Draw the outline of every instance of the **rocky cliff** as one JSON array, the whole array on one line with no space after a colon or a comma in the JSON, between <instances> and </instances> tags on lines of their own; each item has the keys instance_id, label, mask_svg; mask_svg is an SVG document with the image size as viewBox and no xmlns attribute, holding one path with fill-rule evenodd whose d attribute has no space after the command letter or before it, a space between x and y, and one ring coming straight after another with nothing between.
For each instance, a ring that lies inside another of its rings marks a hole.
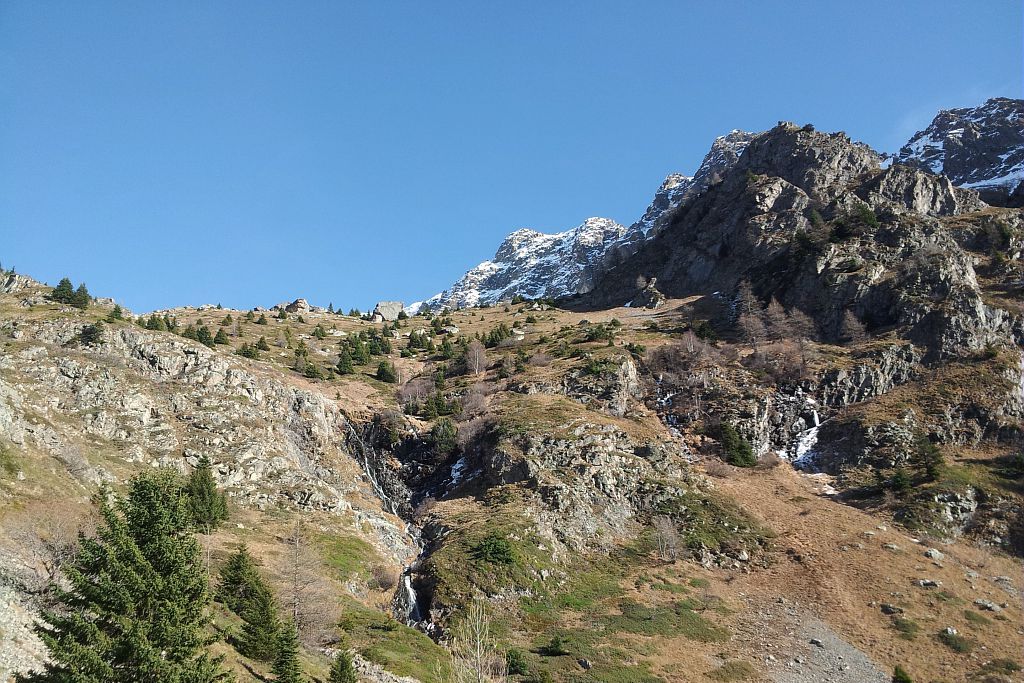
<instances>
[{"instance_id":1,"label":"rocky cliff","mask_svg":"<svg viewBox=\"0 0 1024 683\"><path fill-rule=\"evenodd\" d=\"M1024 100L1005 98L992 98L979 106L940 111L927 128L915 134L894 157L896 163L912 165L932 173L946 175L955 185L975 189L987 203L1003 206L1024 206L1024 190L1019 190L1024 179Z\"/></svg>"}]
</instances>

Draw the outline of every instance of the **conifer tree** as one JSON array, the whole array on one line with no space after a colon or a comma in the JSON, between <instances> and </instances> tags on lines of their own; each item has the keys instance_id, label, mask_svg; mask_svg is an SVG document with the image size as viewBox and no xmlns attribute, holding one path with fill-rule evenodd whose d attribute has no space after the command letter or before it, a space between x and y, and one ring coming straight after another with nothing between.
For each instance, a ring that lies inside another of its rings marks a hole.
<instances>
[{"instance_id":1,"label":"conifer tree","mask_svg":"<svg viewBox=\"0 0 1024 683\"><path fill-rule=\"evenodd\" d=\"M381 361L378 366L376 374L376 378L382 382L391 383L397 383L397 375L395 367L393 364L387 361Z\"/></svg>"},{"instance_id":2,"label":"conifer tree","mask_svg":"<svg viewBox=\"0 0 1024 683\"><path fill-rule=\"evenodd\" d=\"M116 303L114 307L107 317L107 321L112 323L116 321L120 321L124 319L123 309L118 305Z\"/></svg>"},{"instance_id":3,"label":"conifer tree","mask_svg":"<svg viewBox=\"0 0 1024 683\"><path fill-rule=\"evenodd\" d=\"M283 320L287 319L287 314L286 309L282 308L278 310L277 318Z\"/></svg>"},{"instance_id":4,"label":"conifer tree","mask_svg":"<svg viewBox=\"0 0 1024 683\"><path fill-rule=\"evenodd\" d=\"M328 683L357 683L358 679L353 663L351 655L345 651L339 651L332 664L329 674Z\"/></svg>"},{"instance_id":5,"label":"conifer tree","mask_svg":"<svg viewBox=\"0 0 1024 683\"><path fill-rule=\"evenodd\" d=\"M342 375L347 375L355 373L353 362L353 358L347 349L342 349L336 367L337 372Z\"/></svg>"},{"instance_id":6,"label":"conifer tree","mask_svg":"<svg viewBox=\"0 0 1024 683\"><path fill-rule=\"evenodd\" d=\"M260 351L269 351L272 349L269 345L264 336L261 336L255 346L256 349Z\"/></svg>"},{"instance_id":7,"label":"conifer tree","mask_svg":"<svg viewBox=\"0 0 1024 683\"><path fill-rule=\"evenodd\" d=\"M256 319L255 318L254 312L250 310L246 312L245 319L248 322L252 322Z\"/></svg>"},{"instance_id":8,"label":"conifer tree","mask_svg":"<svg viewBox=\"0 0 1024 683\"><path fill-rule=\"evenodd\" d=\"M74 291L73 286L69 278L66 277L61 279L59 283L52 291L50 295L51 300L62 303L71 303L74 295Z\"/></svg>"},{"instance_id":9,"label":"conifer tree","mask_svg":"<svg viewBox=\"0 0 1024 683\"><path fill-rule=\"evenodd\" d=\"M264 586L254 561L245 544L241 544L234 553L229 556L219 573L219 579L216 591L216 598L232 611L239 615L249 603L257 590Z\"/></svg>"},{"instance_id":10,"label":"conifer tree","mask_svg":"<svg viewBox=\"0 0 1024 683\"><path fill-rule=\"evenodd\" d=\"M208 654L209 595L198 544L190 530L191 521L177 475L168 471L143 474L132 481L127 496L112 503L104 502L100 511L101 521L94 537L81 537L78 553L65 569L66 584L54 586L55 607L44 611L36 630L48 650L48 660L42 671L17 677L23 683L65 682L84 683L137 680L209 683L226 679L218 659Z\"/></svg>"},{"instance_id":11,"label":"conifer tree","mask_svg":"<svg viewBox=\"0 0 1024 683\"><path fill-rule=\"evenodd\" d=\"M210 330L206 325L201 325L196 331L196 340L205 345L212 348L214 345L214 338Z\"/></svg>"},{"instance_id":12,"label":"conifer tree","mask_svg":"<svg viewBox=\"0 0 1024 683\"><path fill-rule=\"evenodd\" d=\"M83 310L87 308L92 299L84 282L83 284L82 282L74 293L70 302L75 307Z\"/></svg>"},{"instance_id":13,"label":"conifer tree","mask_svg":"<svg viewBox=\"0 0 1024 683\"><path fill-rule=\"evenodd\" d=\"M276 662L279 657L283 633L276 606L270 589L260 581L241 606L241 614L244 623L238 642L238 649L244 656L261 661Z\"/></svg>"},{"instance_id":14,"label":"conifer tree","mask_svg":"<svg viewBox=\"0 0 1024 683\"><path fill-rule=\"evenodd\" d=\"M215 528L226 519L228 514L226 497L222 491L218 491L212 472L211 460L204 454L188 477L185 488L193 521L196 527L201 530L210 530Z\"/></svg>"},{"instance_id":15,"label":"conifer tree","mask_svg":"<svg viewBox=\"0 0 1024 683\"><path fill-rule=\"evenodd\" d=\"M230 343L228 336L223 327L218 329L217 333L214 338L214 343L216 344L225 345Z\"/></svg>"},{"instance_id":16,"label":"conifer tree","mask_svg":"<svg viewBox=\"0 0 1024 683\"><path fill-rule=\"evenodd\" d=\"M272 668L275 683L300 683L303 679L298 657L299 647L295 624L289 623L282 628L278 644L278 652Z\"/></svg>"},{"instance_id":17,"label":"conifer tree","mask_svg":"<svg viewBox=\"0 0 1024 683\"><path fill-rule=\"evenodd\" d=\"M266 315L261 313L260 317L256 320L256 324L263 325L267 325L269 324Z\"/></svg>"}]
</instances>

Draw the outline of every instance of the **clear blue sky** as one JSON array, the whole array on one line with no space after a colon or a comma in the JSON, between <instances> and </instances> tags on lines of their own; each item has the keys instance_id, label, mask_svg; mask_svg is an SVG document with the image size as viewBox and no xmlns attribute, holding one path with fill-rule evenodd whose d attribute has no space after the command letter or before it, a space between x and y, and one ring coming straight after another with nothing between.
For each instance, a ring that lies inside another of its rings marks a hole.
<instances>
[{"instance_id":1,"label":"clear blue sky","mask_svg":"<svg viewBox=\"0 0 1024 683\"><path fill-rule=\"evenodd\" d=\"M597 214L628 224L640 215L665 174L694 171L714 137L734 128L762 130L784 119L848 133L880 149L892 151L943 107L972 105L994 95L1022 96L1022 4L1020 0L822 2L631 2L590 0L575 2L278 2L129 2L6 0L0 3L0 262L53 283L65 274L138 310L211 301L241 308L303 296L318 304L365 308L377 299L413 300L430 295L494 252L503 235L520 226L556 232Z\"/></svg>"}]
</instances>

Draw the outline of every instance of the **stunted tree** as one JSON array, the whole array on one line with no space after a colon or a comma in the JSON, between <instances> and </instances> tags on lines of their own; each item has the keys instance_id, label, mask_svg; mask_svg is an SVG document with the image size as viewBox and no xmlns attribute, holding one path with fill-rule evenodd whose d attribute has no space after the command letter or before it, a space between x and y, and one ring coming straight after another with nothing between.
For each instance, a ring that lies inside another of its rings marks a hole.
<instances>
[{"instance_id":1,"label":"stunted tree","mask_svg":"<svg viewBox=\"0 0 1024 683\"><path fill-rule=\"evenodd\" d=\"M663 561L670 562L674 562L678 557L680 542L679 532L674 521L669 517L665 515L659 515L652 518L652 525L659 555Z\"/></svg>"},{"instance_id":2,"label":"stunted tree","mask_svg":"<svg viewBox=\"0 0 1024 683\"><path fill-rule=\"evenodd\" d=\"M739 328L745 341L749 343L752 348L756 350L760 342L765 339L767 332L766 327L760 315L760 311L749 313L745 313L741 315L738 322Z\"/></svg>"},{"instance_id":3,"label":"stunted tree","mask_svg":"<svg viewBox=\"0 0 1024 683\"><path fill-rule=\"evenodd\" d=\"M789 323L789 317L781 304L773 297L764 312L763 317L769 336L773 340L781 340L793 334Z\"/></svg>"},{"instance_id":4,"label":"stunted tree","mask_svg":"<svg viewBox=\"0 0 1024 683\"><path fill-rule=\"evenodd\" d=\"M191 519L178 477L167 470L141 475L131 482L127 496L112 503L104 502L100 510L101 520L94 536L81 537L78 552L62 571L67 583L53 587L54 607L44 611L36 631L47 648L48 659L42 671L18 676L17 681L37 683L48 682L101 683L139 679L207 683L227 678L220 668L220 660L207 652L210 598L198 544L191 531Z\"/></svg>"},{"instance_id":5,"label":"stunted tree","mask_svg":"<svg viewBox=\"0 0 1024 683\"><path fill-rule=\"evenodd\" d=\"M328 683L357 683L358 679L351 654L343 650L337 653L331 667L328 678Z\"/></svg>"},{"instance_id":6,"label":"stunted tree","mask_svg":"<svg viewBox=\"0 0 1024 683\"><path fill-rule=\"evenodd\" d=\"M851 310L847 310L842 319L840 330L840 339L844 344L858 343L865 340L867 336L865 327Z\"/></svg>"}]
</instances>

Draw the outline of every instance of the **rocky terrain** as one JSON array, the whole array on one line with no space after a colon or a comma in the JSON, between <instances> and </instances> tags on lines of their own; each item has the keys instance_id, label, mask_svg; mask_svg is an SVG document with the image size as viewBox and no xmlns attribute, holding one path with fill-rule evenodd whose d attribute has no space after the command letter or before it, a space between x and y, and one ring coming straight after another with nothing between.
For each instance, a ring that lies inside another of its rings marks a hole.
<instances>
[{"instance_id":1,"label":"rocky terrain","mask_svg":"<svg viewBox=\"0 0 1024 683\"><path fill-rule=\"evenodd\" d=\"M979 106L941 111L926 129L915 134L895 156L895 163L913 165L933 173L946 175L956 185L975 189L987 203L1005 206L1021 206L1024 202L1024 189L1020 188L1024 180L1024 101L1006 98L993 98Z\"/></svg>"},{"instance_id":2,"label":"rocky terrain","mask_svg":"<svg viewBox=\"0 0 1024 683\"><path fill-rule=\"evenodd\" d=\"M105 298L81 308L53 301L50 287L9 271L0 275L0 679L40 665L45 652L30 627L80 529L89 529L101 486L117 491L133 474L161 466L189 473L205 455L231 504L228 523L199 537L212 575L241 541L249 546L279 599L301 606L304 669L322 681L331 652L351 650L364 681L445 681L456 630L474 605L485 605L494 650L516 664L508 680L532 681L887 681L897 665L921 681L1020 681L1021 559L1024 555L1024 269L1024 216L926 169L887 160L847 136L784 123L760 135L734 133L717 141L701 175L668 179L645 216L629 229L597 218L560 237L517 232L492 264L519 264L462 292L513 292L502 278L560 281L557 306L533 288L506 305L465 298L460 309L412 314L387 301L364 320L295 302L249 312L208 306L133 316ZM235 651L239 618L218 603L215 647L239 680L265 680L268 667Z\"/></svg>"},{"instance_id":3,"label":"rocky terrain","mask_svg":"<svg viewBox=\"0 0 1024 683\"><path fill-rule=\"evenodd\" d=\"M626 229L607 219L591 219L573 230L551 235L525 229L516 231L504 241L493 258L478 265L448 289L412 306L415 311L421 306L437 310L508 301L517 295L529 298L559 298L589 291L604 272L636 251L641 244L660 230L662 216L691 200L733 167L756 133L735 130L716 139L693 177L672 173L661 186L643 216ZM974 189L987 204L1022 207L1024 200L1024 101L1007 98L992 98L980 106L941 111L926 129L917 133L890 159L893 163L917 167L932 174L946 176L956 186Z\"/></svg>"}]
</instances>

